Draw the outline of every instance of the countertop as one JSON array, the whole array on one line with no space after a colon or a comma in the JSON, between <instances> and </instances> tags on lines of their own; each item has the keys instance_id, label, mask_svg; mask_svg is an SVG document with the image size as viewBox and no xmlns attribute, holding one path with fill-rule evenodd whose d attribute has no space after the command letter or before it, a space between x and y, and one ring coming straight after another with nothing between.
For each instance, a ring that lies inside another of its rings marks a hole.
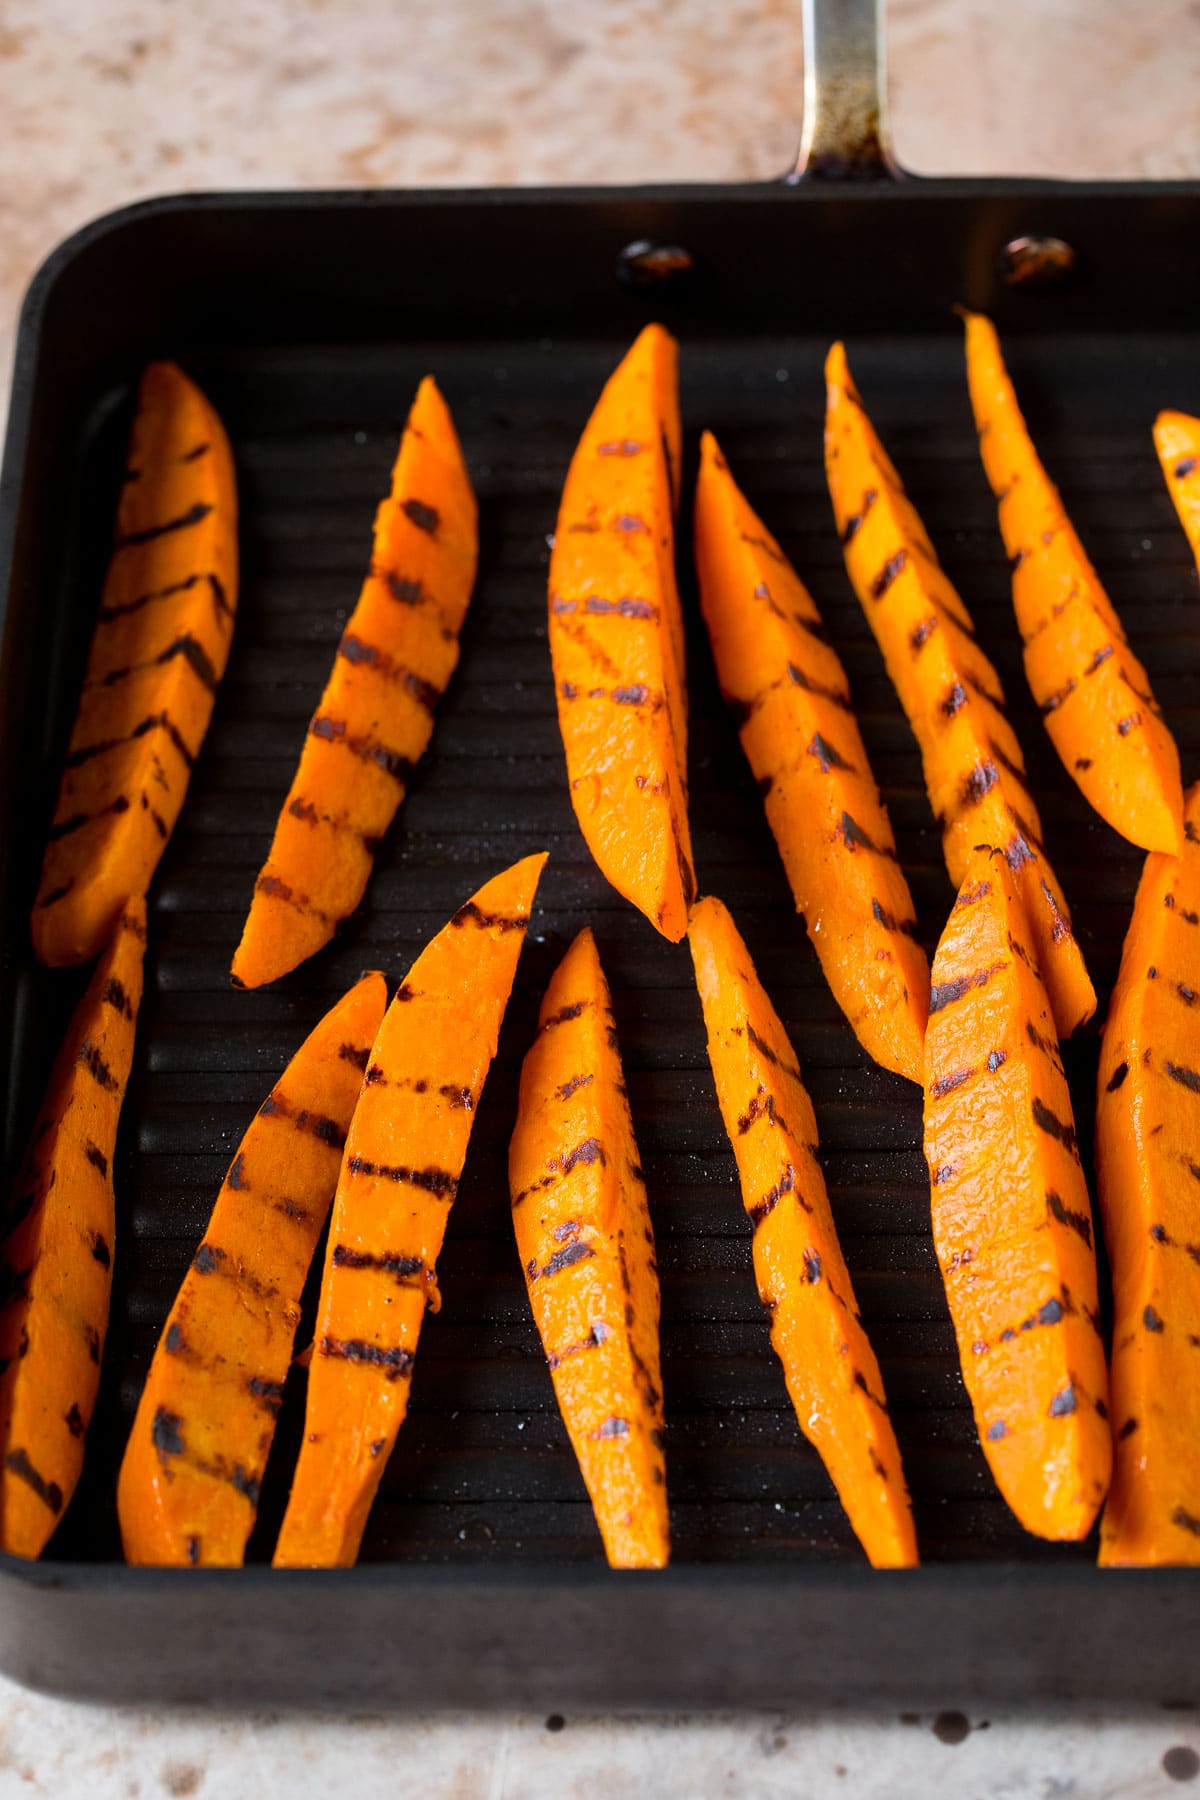
<instances>
[{"instance_id":1,"label":"countertop","mask_svg":"<svg viewBox=\"0 0 1200 1800\"><path fill-rule=\"evenodd\" d=\"M66 233L95 214L151 193L199 188L587 182L771 177L788 164L798 133L802 72L798 0L448 0L421 10L389 0L191 0L0 0L0 369L7 370L19 297L39 261ZM1189 1712L957 1713L892 1716L715 1716L623 1721L569 1717L313 1718L91 1709L29 1694L0 1679L0 1794L108 1800L197 1795L209 1800L354 1792L356 1799L557 1800L594 1795L896 1797L1140 1799L1171 1793L1200 1775L1200 1718ZM1010 0L897 0L890 9L893 117L900 159L915 171L1086 176L1200 176L1200 8L1193 0Z\"/></svg>"}]
</instances>

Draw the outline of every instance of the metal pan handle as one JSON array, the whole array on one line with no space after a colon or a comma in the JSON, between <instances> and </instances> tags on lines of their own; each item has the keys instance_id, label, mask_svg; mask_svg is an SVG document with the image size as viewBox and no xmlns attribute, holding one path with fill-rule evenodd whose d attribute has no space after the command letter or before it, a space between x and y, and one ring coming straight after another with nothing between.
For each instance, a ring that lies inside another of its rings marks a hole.
<instances>
[{"instance_id":1,"label":"metal pan handle","mask_svg":"<svg viewBox=\"0 0 1200 1800\"><path fill-rule=\"evenodd\" d=\"M804 59L804 105L802 137L795 166L784 179L791 183L814 180L845 181L897 179L902 173L892 153L887 104L885 44L885 0L802 0Z\"/></svg>"}]
</instances>

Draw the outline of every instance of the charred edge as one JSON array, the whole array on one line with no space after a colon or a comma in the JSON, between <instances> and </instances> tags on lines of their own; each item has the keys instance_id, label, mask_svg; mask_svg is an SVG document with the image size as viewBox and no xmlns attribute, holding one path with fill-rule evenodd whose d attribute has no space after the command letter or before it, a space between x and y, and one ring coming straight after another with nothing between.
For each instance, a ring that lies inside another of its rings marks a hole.
<instances>
[{"instance_id":1,"label":"charred edge","mask_svg":"<svg viewBox=\"0 0 1200 1800\"><path fill-rule=\"evenodd\" d=\"M89 1039L85 1039L78 1053L77 1061L85 1067L97 1084L106 1092L116 1092L120 1084L104 1060L99 1050Z\"/></svg>"},{"instance_id":2,"label":"charred edge","mask_svg":"<svg viewBox=\"0 0 1200 1800\"><path fill-rule=\"evenodd\" d=\"M1062 1417L1071 1415L1076 1411L1077 1405L1076 1396L1072 1384L1068 1382L1051 1400L1048 1410L1048 1417Z\"/></svg>"},{"instance_id":3,"label":"charred edge","mask_svg":"<svg viewBox=\"0 0 1200 1800\"><path fill-rule=\"evenodd\" d=\"M778 1183L764 1194L760 1200L747 1209L748 1215L755 1231L775 1208L784 1196L795 1191L795 1170L789 1162L785 1167Z\"/></svg>"},{"instance_id":4,"label":"charred edge","mask_svg":"<svg viewBox=\"0 0 1200 1800\"><path fill-rule=\"evenodd\" d=\"M766 1117L772 1126L783 1123L776 1116L776 1104L774 1095L766 1093L760 1084L758 1092L751 1101L746 1113L738 1119L737 1126L739 1135L745 1135L759 1117Z\"/></svg>"},{"instance_id":5,"label":"charred edge","mask_svg":"<svg viewBox=\"0 0 1200 1800\"><path fill-rule=\"evenodd\" d=\"M1164 907L1176 911L1178 918L1189 925L1195 925L1200 924L1200 913L1177 907L1174 893L1168 893L1164 898Z\"/></svg>"},{"instance_id":6,"label":"charred edge","mask_svg":"<svg viewBox=\"0 0 1200 1800\"><path fill-rule=\"evenodd\" d=\"M112 1262L111 1250L105 1238L101 1232L93 1230L91 1253L93 1259L105 1269L111 1268Z\"/></svg>"},{"instance_id":7,"label":"charred edge","mask_svg":"<svg viewBox=\"0 0 1200 1800\"><path fill-rule=\"evenodd\" d=\"M109 1164L107 1156L93 1143L89 1140L85 1147L85 1155L88 1162L99 1172L102 1177L107 1177Z\"/></svg>"},{"instance_id":8,"label":"charred edge","mask_svg":"<svg viewBox=\"0 0 1200 1800\"><path fill-rule=\"evenodd\" d=\"M1062 1072L1061 1056L1058 1044L1055 1040L1042 1034L1030 1019L1026 1021L1026 1035L1029 1042L1046 1056L1058 1072ZM1120 1081L1115 1084L1119 1087Z\"/></svg>"},{"instance_id":9,"label":"charred edge","mask_svg":"<svg viewBox=\"0 0 1200 1800\"><path fill-rule=\"evenodd\" d=\"M597 596L590 596L585 600L584 609L587 614L604 615L614 614L627 619L654 621L659 617L658 607L640 598L626 596L613 600Z\"/></svg>"},{"instance_id":10,"label":"charred edge","mask_svg":"<svg viewBox=\"0 0 1200 1800\"><path fill-rule=\"evenodd\" d=\"M610 1333L608 1328L602 1321L596 1321L592 1326L588 1334L582 1339L559 1352L551 1352L547 1354L547 1365L553 1371L569 1358L584 1351L599 1347L608 1340Z\"/></svg>"},{"instance_id":11,"label":"charred edge","mask_svg":"<svg viewBox=\"0 0 1200 1800\"><path fill-rule=\"evenodd\" d=\"M590 1435L595 1440L601 1440L629 1435L630 1427L629 1422L625 1419L617 1416L611 1416L600 1424Z\"/></svg>"},{"instance_id":12,"label":"charred edge","mask_svg":"<svg viewBox=\"0 0 1200 1800\"><path fill-rule=\"evenodd\" d=\"M65 1422L71 1436L77 1440L82 1440L86 1433L86 1425L77 1403L73 1403L65 1417Z\"/></svg>"},{"instance_id":13,"label":"charred edge","mask_svg":"<svg viewBox=\"0 0 1200 1800\"><path fill-rule=\"evenodd\" d=\"M231 1190L238 1191L248 1190L250 1184L245 1174L243 1153L239 1151L235 1156L226 1177L226 1184Z\"/></svg>"},{"instance_id":14,"label":"charred edge","mask_svg":"<svg viewBox=\"0 0 1200 1800\"><path fill-rule=\"evenodd\" d=\"M440 523L440 515L437 509L415 498L409 498L403 502L400 509L407 518L420 530L431 536L436 536Z\"/></svg>"},{"instance_id":15,"label":"charred edge","mask_svg":"<svg viewBox=\"0 0 1200 1800\"><path fill-rule=\"evenodd\" d=\"M139 595L131 600L99 608L98 619L100 623L106 623L140 610L146 606L191 590L204 578L198 573L194 573L185 578ZM216 579L209 575L210 582Z\"/></svg>"},{"instance_id":16,"label":"charred edge","mask_svg":"<svg viewBox=\"0 0 1200 1800\"><path fill-rule=\"evenodd\" d=\"M964 685L957 680L951 688L941 703L940 709L945 718L953 718L967 701L968 697Z\"/></svg>"},{"instance_id":17,"label":"charred edge","mask_svg":"<svg viewBox=\"0 0 1200 1800\"><path fill-rule=\"evenodd\" d=\"M577 1241L554 1253L539 1270L535 1258L527 1264L527 1272L531 1282L553 1276L578 1262L592 1258L596 1252L591 1245Z\"/></svg>"},{"instance_id":18,"label":"charred edge","mask_svg":"<svg viewBox=\"0 0 1200 1800\"><path fill-rule=\"evenodd\" d=\"M591 1002L585 1000L567 1005L543 1021L541 1029L546 1030L579 1017Z\"/></svg>"},{"instance_id":19,"label":"charred edge","mask_svg":"<svg viewBox=\"0 0 1200 1800\"><path fill-rule=\"evenodd\" d=\"M994 738L989 738L988 747L992 757L1007 773L1027 791L1027 780L1025 771L1021 763L1008 756Z\"/></svg>"},{"instance_id":20,"label":"charred edge","mask_svg":"<svg viewBox=\"0 0 1200 1800\"><path fill-rule=\"evenodd\" d=\"M861 848L894 862L898 859L894 847L876 844L870 836L851 816L848 812L843 811L840 827L840 834L847 848L851 851Z\"/></svg>"},{"instance_id":21,"label":"charred edge","mask_svg":"<svg viewBox=\"0 0 1200 1800\"><path fill-rule=\"evenodd\" d=\"M1164 1321L1152 1305L1146 1305L1143 1312L1143 1324L1146 1330L1155 1334L1164 1332Z\"/></svg>"},{"instance_id":22,"label":"charred edge","mask_svg":"<svg viewBox=\"0 0 1200 1800\"><path fill-rule=\"evenodd\" d=\"M425 1266L422 1258L388 1253L381 1255L357 1251L346 1245L340 1244L333 1249L332 1262L334 1267L355 1270L371 1270L390 1275L401 1285L405 1285L411 1277L422 1272Z\"/></svg>"},{"instance_id":23,"label":"charred edge","mask_svg":"<svg viewBox=\"0 0 1200 1800\"><path fill-rule=\"evenodd\" d=\"M214 695L219 684L219 679L210 659L199 641L189 633L183 633L164 649L155 660L156 666L166 665L178 657L182 658L208 692Z\"/></svg>"},{"instance_id":24,"label":"charred edge","mask_svg":"<svg viewBox=\"0 0 1200 1800\"><path fill-rule=\"evenodd\" d=\"M807 747L807 754L814 757L822 773L828 773L832 769L853 772L853 765L846 761L836 749L818 732Z\"/></svg>"},{"instance_id":25,"label":"charred edge","mask_svg":"<svg viewBox=\"0 0 1200 1800\"><path fill-rule=\"evenodd\" d=\"M198 524L214 510L212 503L198 502L184 513L171 520L133 532L122 534L115 539L114 549L118 550L142 544Z\"/></svg>"},{"instance_id":26,"label":"charred edge","mask_svg":"<svg viewBox=\"0 0 1200 1800\"><path fill-rule=\"evenodd\" d=\"M820 1281L822 1277L822 1265L820 1256L815 1252L810 1251L805 1253L803 1260L803 1280L809 1284L814 1284Z\"/></svg>"},{"instance_id":27,"label":"charred edge","mask_svg":"<svg viewBox=\"0 0 1200 1800\"><path fill-rule=\"evenodd\" d=\"M278 1090L274 1090L262 1104L259 1110L259 1117L277 1116L286 1119L295 1130L307 1132L329 1147L339 1151L345 1148L345 1133L336 1121L328 1116L315 1113L306 1108L294 1111L284 1095Z\"/></svg>"},{"instance_id":28,"label":"charred edge","mask_svg":"<svg viewBox=\"0 0 1200 1800\"><path fill-rule=\"evenodd\" d=\"M841 533L842 546L848 546L853 540L878 496L876 489L866 489L859 512L848 517Z\"/></svg>"},{"instance_id":29,"label":"charred edge","mask_svg":"<svg viewBox=\"0 0 1200 1800\"><path fill-rule=\"evenodd\" d=\"M1018 831L1005 847L1003 854L1010 870L1015 873L1034 860L1034 853L1022 835Z\"/></svg>"},{"instance_id":30,"label":"charred edge","mask_svg":"<svg viewBox=\"0 0 1200 1800\"><path fill-rule=\"evenodd\" d=\"M989 1053L986 1062L986 1066L989 1072L995 1072L1007 1061L1007 1051L1000 1049Z\"/></svg>"},{"instance_id":31,"label":"charred edge","mask_svg":"<svg viewBox=\"0 0 1200 1800\"><path fill-rule=\"evenodd\" d=\"M1032 1118L1039 1129L1062 1144L1067 1153L1078 1162L1079 1156L1076 1134L1073 1125L1063 1122L1039 1097L1034 1096L1031 1106ZM1200 1077L1196 1077L1196 1089L1200 1092Z\"/></svg>"},{"instance_id":32,"label":"charred edge","mask_svg":"<svg viewBox=\"0 0 1200 1800\"><path fill-rule=\"evenodd\" d=\"M1047 1190L1046 1201L1048 1211L1056 1221L1077 1234L1089 1249L1092 1247L1092 1228L1090 1219L1085 1213L1069 1210L1055 1190Z\"/></svg>"},{"instance_id":33,"label":"charred edge","mask_svg":"<svg viewBox=\"0 0 1200 1800\"><path fill-rule=\"evenodd\" d=\"M965 1067L944 1076L938 1077L930 1083L928 1091L931 1099L940 1099L968 1081L976 1072L974 1067Z\"/></svg>"},{"instance_id":34,"label":"charred edge","mask_svg":"<svg viewBox=\"0 0 1200 1800\"><path fill-rule=\"evenodd\" d=\"M447 1200L452 1200L458 1185L457 1178L448 1171L432 1166L420 1169L374 1163L360 1156L351 1156L344 1165L350 1174L371 1176L413 1186Z\"/></svg>"},{"instance_id":35,"label":"charred edge","mask_svg":"<svg viewBox=\"0 0 1200 1800\"><path fill-rule=\"evenodd\" d=\"M347 733L345 721L318 714L312 721L309 728L310 735L324 741L338 744L360 760L377 767L402 786L411 776L415 765L412 760L367 735L359 736Z\"/></svg>"},{"instance_id":36,"label":"charred edge","mask_svg":"<svg viewBox=\"0 0 1200 1800\"><path fill-rule=\"evenodd\" d=\"M813 681L793 663L787 664L789 677L793 683L805 691L826 699L841 710L848 713L852 712L852 702L849 692L843 689L836 689ZM753 710L752 702L749 711Z\"/></svg>"},{"instance_id":37,"label":"charred edge","mask_svg":"<svg viewBox=\"0 0 1200 1800\"><path fill-rule=\"evenodd\" d=\"M1040 704L1039 709L1042 716L1047 716L1057 710L1069 697L1076 689L1076 682L1070 678L1063 687L1050 694L1046 701Z\"/></svg>"},{"instance_id":38,"label":"charred edge","mask_svg":"<svg viewBox=\"0 0 1200 1800\"><path fill-rule=\"evenodd\" d=\"M192 463L202 458L210 452L211 446L208 441L203 441L189 451L182 454L177 460L181 463Z\"/></svg>"},{"instance_id":39,"label":"charred edge","mask_svg":"<svg viewBox=\"0 0 1200 1800\"><path fill-rule=\"evenodd\" d=\"M225 1250L203 1242L195 1254L192 1267L197 1273L205 1274L216 1273L226 1258Z\"/></svg>"},{"instance_id":40,"label":"charred edge","mask_svg":"<svg viewBox=\"0 0 1200 1800\"><path fill-rule=\"evenodd\" d=\"M241 1464L237 1463L225 1478L235 1490L246 1498L252 1508L257 1508L260 1499L261 1487L261 1479L245 1469Z\"/></svg>"},{"instance_id":41,"label":"charred edge","mask_svg":"<svg viewBox=\"0 0 1200 1800\"><path fill-rule=\"evenodd\" d=\"M975 766L964 780L960 792L961 805L965 808L972 807L979 804L999 780L999 773L994 763L988 760Z\"/></svg>"},{"instance_id":42,"label":"charred edge","mask_svg":"<svg viewBox=\"0 0 1200 1800\"><path fill-rule=\"evenodd\" d=\"M958 977L949 982L934 984L931 990L929 1010L931 1016L962 999L969 991L986 986L994 976L1006 967L1005 961L1001 960L970 975Z\"/></svg>"},{"instance_id":43,"label":"charred edge","mask_svg":"<svg viewBox=\"0 0 1200 1800\"><path fill-rule=\"evenodd\" d=\"M129 810L129 799L123 795L118 795L109 805L93 813L78 813L59 823L53 824L47 834L47 841L52 843L72 834L99 820L111 815L119 816Z\"/></svg>"},{"instance_id":44,"label":"charred edge","mask_svg":"<svg viewBox=\"0 0 1200 1800\"><path fill-rule=\"evenodd\" d=\"M784 1061L756 1031L751 1023L747 1020L746 1031L748 1040L755 1049L773 1065L781 1069L799 1083L803 1081L799 1068Z\"/></svg>"},{"instance_id":45,"label":"charred edge","mask_svg":"<svg viewBox=\"0 0 1200 1800\"><path fill-rule=\"evenodd\" d=\"M166 711L149 715L138 723L124 738L109 739L83 747L68 754L63 767L69 769L76 768L157 730L161 730L174 747L188 771L194 767L195 757ZM119 807L114 804L114 810L124 811L127 803Z\"/></svg>"},{"instance_id":46,"label":"charred edge","mask_svg":"<svg viewBox=\"0 0 1200 1800\"><path fill-rule=\"evenodd\" d=\"M592 1137L585 1140L568 1153L563 1156L557 1167L562 1174L567 1174L579 1164L590 1165L598 1162L602 1166L606 1166L607 1158L603 1148L598 1139Z\"/></svg>"},{"instance_id":47,"label":"charred edge","mask_svg":"<svg viewBox=\"0 0 1200 1800\"><path fill-rule=\"evenodd\" d=\"M370 1047L362 1048L349 1043L342 1043L338 1051L338 1058L351 1064L365 1075L370 1058Z\"/></svg>"},{"instance_id":48,"label":"charred edge","mask_svg":"<svg viewBox=\"0 0 1200 1800\"><path fill-rule=\"evenodd\" d=\"M27 1485L55 1516L61 1513L63 1505L63 1495L60 1485L41 1476L32 1463L26 1451L21 1447L6 1453L4 1466Z\"/></svg>"},{"instance_id":49,"label":"charred edge","mask_svg":"<svg viewBox=\"0 0 1200 1800\"><path fill-rule=\"evenodd\" d=\"M873 916L878 924L891 933L904 935L916 941L918 933L918 927L915 919L900 919L883 906L877 899L873 898L872 903Z\"/></svg>"},{"instance_id":50,"label":"charred edge","mask_svg":"<svg viewBox=\"0 0 1200 1800\"><path fill-rule=\"evenodd\" d=\"M1107 644L1096 651L1092 658L1084 670L1085 677L1094 674L1113 653L1113 644Z\"/></svg>"},{"instance_id":51,"label":"charred edge","mask_svg":"<svg viewBox=\"0 0 1200 1800\"><path fill-rule=\"evenodd\" d=\"M164 1467L168 1457L184 1454L185 1445L181 1430L182 1422L180 1415L160 1405L155 1412L151 1427L152 1442Z\"/></svg>"},{"instance_id":52,"label":"charred edge","mask_svg":"<svg viewBox=\"0 0 1200 1800\"><path fill-rule=\"evenodd\" d=\"M1197 466L1197 458L1193 456L1188 456L1179 460L1174 466L1172 473L1175 479L1184 479L1193 473Z\"/></svg>"},{"instance_id":53,"label":"charred edge","mask_svg":"<svg viewBox=\"0 0 1200 1800\"><path fill-rule=\"evenodd\" d=\"M886 1414L888 1409L884 1400L873 1392L862 1372L856 1369L853 1375L854 1383L879 1410Z\"/></svg>"},{"instance_id":54,"label":"charred edge","mask_svg":"<svg viewBox=\"0 0 1200 1800\"><path fill-rule=\"evenodd\" d=\"M346 632L340 641L337 654L352 665L372 668L389 680L400 686L432 717L443 692L436 684L418 675L412 670L396 661L376 646L369 644L352 633Z\"/></svg>"},{"instance_id":55,"label":"charred edge","mask_svg":"<svg viewBox=\"0 0 1200 1800\"><path fill-rule=\"evenodd\" d=\"M1200 1074L1190 1068L1167 1060L1164 1064L1165 1070L1170 1078L1193 1093L1200 1093Z\"/></svg>"},{"instance_id":56,"label":"charred edge","mask_svg":"<svg viewBox=\"0 0 1200 1800\"><path fill-rule=\"evenodd\" d=\"M392 599L403 605L414 607L422 605L427 597L421 581L400 576L395 570L387 568L374 570L375 575L386 587Z\"/></svg>"},{"instance_id":57,"label":"charred edge","mask_svg":"<svg viewBox=\"0 0 1200 1800\"><path fill-rule=\"evenodd\" d=\"M911 650L915 653L919 653L932 634L937 628L938 622L936 614L919 623L910 633L909 642Z\"/></svg>"},{"instance_id":58,"label":"charred edge","mask_svg":"<svg viewBox=\"0 0 1200 1800\"><path fill-rule=\"evenodd\" d=\"M453 916L450 922L453 927L462 928L468 923L472 923L483 929L495 929L503 933L526 930L530 917L526 914L509 915L484 912L473 899L464 904Z\"/></svg>"},{"instance_id":59,"label":"charred edge","mask_svg":"<svg viewBox=\"0 0 1200 1800\"><path fill-rule=\"evenodd\" d=\"M937 1186L952 1178L955 1173L956 1165L950 1164L942 1164L931 1170L931 1185Z\"/></svg>"},{"instance_id":60,"label":"charred edge","mask_svg":"<svg viewBox=\"0 0 1200 1800\"><path fill-rule=\"evenodd\" d=\"M173 1322L168 1326L164 1339L164 1348L167 1353L173 1355L182 1354L186 1348L185 1340L181 1328L178 1323Z\"/></svg>"},{"instance_id":61,"label":"charred edge","mask_svg":"<svg viewBox=\"0 0 1200 1800\"><path fill-rule=\"evenodd\" d=\"M907 564L907 550L903 547L887 561L871 583L870 592L875 601L881 600Z\"/></svg>"},{"instance_id":62,"label":"charred edge","mask_svg":"<svg viewBox=\"0 0 1200 1800\"><path fill-rule=\"evenodd\" d=\"M250 1376L246 1383L247 1391L256 1399L262 1402L265 1408L272 1416L277 1418L281 1409L285 1385L283 1381L256 1376Z\"/></svg>"},{"instance_id":63,"label":"charred edge","mask_svg":"<svg viewBox=\"0 0 1200 1800\"><path fill-rule=\"evenodd\" d=\"M414 1360L413 1352L399 1346L384 1348L362 1340L343 1340L326 1334L321 1340L318 1352L325 1357L379 1368L385 1371L388 1381L410 1376Z\"/></svg>"},{"instance_id":64,"label":"charred edge","mask_svg":"<svg viewBox=\"0 0 1200 1800\"><path fill-rule=\"evenodd\" d=\"M556 1097L561 1101L566 1101L580 1088L591 1083L595 1079L592 1073L573 1076L565 1083L559 1085L555 1090Z\"/></svg>"}]
</instances>

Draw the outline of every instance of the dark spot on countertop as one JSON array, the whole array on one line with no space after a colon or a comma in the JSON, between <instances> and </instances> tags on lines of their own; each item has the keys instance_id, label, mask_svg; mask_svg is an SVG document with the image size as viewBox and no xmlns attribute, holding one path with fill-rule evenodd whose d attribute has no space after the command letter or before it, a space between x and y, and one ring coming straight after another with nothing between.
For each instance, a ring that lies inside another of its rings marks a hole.
<instances>
[{"instance_id":1,"label":"dark spot on countertop","mask_svg":"<svg viewBox=\"0 0 1200 1800\"><path fill-rule=\"evenodd\" d=\"M1189 1782L1195 1779L1200 1770L1200 1757L1194 1749L1185 1745L1176 1745L1167 1749L1161 1758L1161 1765L1164 1772L1171 1780L1179 1782Z\"/></svg>"},{"instance_id":2,"label":"dark spot on countertop","mask_svg":"<svg viewBox=\"0 0 1200 1800\"><path fill-rule=\"evenodd\" d=\"M564 1716L557 1713L553 1713L546 1718L545 1727L548 1731L556 1733L560 1732L564 1729L566 1722Z\"/></svg>"},{"instance_id":3,"label":"dark spot on countertop","mask_svg":"<svg viewBox=\"0 0 1200 1800\"><path fill-rule=\"evenodd\" d=\"M956 1710L945 1710L937 1714L933 1720L931 1728L934 1735L941 1743L950 1746L956 1746L966 1740L972 1729L970 1723L965 1714Z\"/></svg>"},{"instance_id":4,"label":"dark spot on countertop","mask_svg":"<svg viewBox=\"0 0 1200 1800\"><path fill-rule=\"evenodd\" d=\"M205 1778L205 1771L196 1764L168 1763L163 1767L160 1777L164 1791L178 1800L198 1793Z\"/></svg>"}]
</instances>

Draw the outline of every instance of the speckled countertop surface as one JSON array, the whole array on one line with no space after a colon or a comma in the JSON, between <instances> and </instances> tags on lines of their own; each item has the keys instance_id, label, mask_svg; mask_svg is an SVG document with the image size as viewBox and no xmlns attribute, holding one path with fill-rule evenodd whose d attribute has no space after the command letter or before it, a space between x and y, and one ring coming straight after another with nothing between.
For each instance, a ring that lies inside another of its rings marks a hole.
<instances>
[{"instance_id":1,"label":"speckled countertop surface","mask_svg":"<svg viewBox=\"0 0 1200 1800\"><path fill-rule=\"evenodd\" d=\"M769 177L788 163L797 135L802 68L797 0L443 0L422 10L402 0L0 0L0 367L6 382L16 307L33 269L59 239L91 215L163 190L310 185L436 185ZM496 1716L431 1719L260 1717L89 1709L28 1694L0 1679L0 1795L123 1800L195 1795L211 1800L353 1792L356 1800L570 1800L574 1796L853 1796L855 1800L1050 1800L1151 1800L1200 1778L1200 1718L1191 1713L1008 1715L677 1717L654 1721ZM890 12L893 109L900 158L920 172L1200 176L1200 7L1195 0L920 0L895 0Z\"/></svg>"}]
</instances>

